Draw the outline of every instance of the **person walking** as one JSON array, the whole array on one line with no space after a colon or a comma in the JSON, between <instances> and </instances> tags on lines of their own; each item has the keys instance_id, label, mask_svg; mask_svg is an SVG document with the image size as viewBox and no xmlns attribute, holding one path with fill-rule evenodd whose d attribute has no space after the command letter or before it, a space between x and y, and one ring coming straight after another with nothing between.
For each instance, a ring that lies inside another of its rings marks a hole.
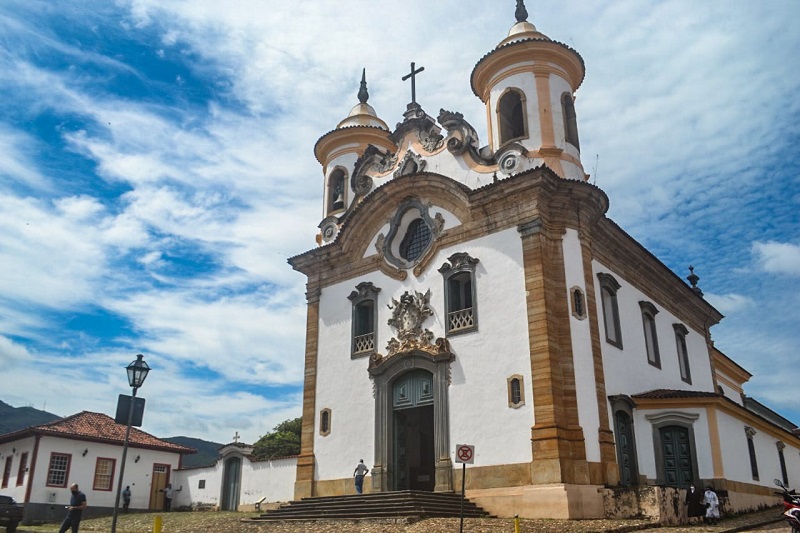
<instances>
[{"instance_id":1,"label":"person walking","mask_svg":"<svg viewBox=\"0 0 800 533\"><path fill-rule=\"evenodd\" d=\"M126 486L125 490L122 493L123 502L123 506L124 512L128 512L130 504L131 498L132 492L131 494L130 486Z\"/></svg>"},{"instance_id":2,"label":"person walking","mask_svg":"<svg viewBox=\"0 0 800 533\"><path fill-rule=\"evenodd\" d=\"M82 512L87 506L87 500L85 494L80 491L78 484L74 483L70 486L71 495L70 500L70 504L66 507L68 511L67 515L61 525L59 533L65 533L71 528L72 533L78 533L82 514Z\"/></svg>"},{"instance_id":3,"label":"person walking","mask_svg":"<svg viewBox=\"0 0 800 533\"><path fill-rule=\"evenodd\" d=\"M355 484L356 492L361 495L363 491L363 483L365 475L370 471L365 465L363 459L361 459L358 464L354 471Z\"/></svg>"}]
</instances>

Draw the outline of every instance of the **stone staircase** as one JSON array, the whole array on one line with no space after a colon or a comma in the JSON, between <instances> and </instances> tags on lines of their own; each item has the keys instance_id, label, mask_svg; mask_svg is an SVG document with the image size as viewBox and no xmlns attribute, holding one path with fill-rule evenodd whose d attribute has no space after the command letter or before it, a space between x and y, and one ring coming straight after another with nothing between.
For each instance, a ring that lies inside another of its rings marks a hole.
<instances>
[{"instance_id":1,"label":"stone staircase","mask_svg":"<svg viewBox=\"0 0 800 533\"><path fill-rule=\"evenodd\" d=\"M388 492L325 497L311 497L287 503L276 509L271 510L251 520L258 521L301 521L324 520L378 520L411 522L427 518L442 517L460 517L461 495L456 493L440 493L417 491L395 491ZM465 517L489 517L488 513L465 498L463 508Z\"/></svg>"}]
</instances>

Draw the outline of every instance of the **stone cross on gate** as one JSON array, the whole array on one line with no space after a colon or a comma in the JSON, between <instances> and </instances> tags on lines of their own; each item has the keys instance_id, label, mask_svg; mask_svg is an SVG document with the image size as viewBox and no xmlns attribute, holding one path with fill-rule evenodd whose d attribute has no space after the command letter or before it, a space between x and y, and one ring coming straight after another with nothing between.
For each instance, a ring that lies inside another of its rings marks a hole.
<instances>
[{"instance_id":1,"label":"stone cross on gate","mask_svg":"<svg viewBox=\"0 0 800 533\"><path fill-rule=\"evenodd\" d=\"M415 63L411 62L410 66L411 68L411 72L403 77L402 80L405 81L410 78L411 78L412 99L412 103L416 103L415 82L415 75L424 71L424 67L420 67L419 69L415 69Z\"/></svg>"},{"instance_id":2,"label":"stone cross on gate","mask_svg":"<svg viewBox=\"0 0 800 533\"><path fill-rule=\"evenodd\" d=\"M238 431L236 431L234 436L233 439L234 443L238 443L240 438Z\"/></svg>"}]
</instances>

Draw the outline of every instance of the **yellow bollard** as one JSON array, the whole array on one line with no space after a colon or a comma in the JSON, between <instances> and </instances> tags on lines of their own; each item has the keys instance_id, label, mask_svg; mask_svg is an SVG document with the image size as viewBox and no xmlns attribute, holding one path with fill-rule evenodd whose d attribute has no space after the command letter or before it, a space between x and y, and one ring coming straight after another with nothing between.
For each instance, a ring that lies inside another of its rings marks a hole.
<instances>
[{"instance_id":1,"label":"yellow bollard","mask_svg":"<svg viewBox=\"0 0 800 533\"><path fill-rule=\"evenodd\" d=\"M154 518L154 520L153 533L161 533L162 529L162 516L158 515L157 514Z\"/></svg>"},{"instance_id":2,"label":"yellow bollard","mask_svg":"<svg viewBox=\"0 0 800 533\"><path fill-rule=\"evenodd\" d=\"M518 515L515 515L514 520L514 529L515 533L520 533L520 521Z\"/></svg>"}]
</instances>

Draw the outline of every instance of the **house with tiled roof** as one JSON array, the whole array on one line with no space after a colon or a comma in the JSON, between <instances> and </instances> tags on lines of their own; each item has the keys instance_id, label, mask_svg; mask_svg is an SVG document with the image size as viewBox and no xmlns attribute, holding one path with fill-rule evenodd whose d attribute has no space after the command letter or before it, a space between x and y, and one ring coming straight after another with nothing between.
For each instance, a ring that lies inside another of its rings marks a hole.
<instances>
[{"instance_id":1,"label":"house with tiled roof","mask_svg":"<svg viewBox=\"0 0 800 533\"><path fill-rule=\"evenodd\" d=\"M84 411L50 423L30 427L0 436L0 464L4 470L0 491L26 505L24 523L60 520L70 497L69 485L76 482L87 496L88 504L85 516L112 514L121 464L126 425L115 423L113 418L101 413ZM123 482L131 487L131 509L158 510L163 509L163 489L171 480L174 471L180 468L183 454L197 453L195 449L165 441L136 428L131 428Z\"/></svg>"}]
</instances>

